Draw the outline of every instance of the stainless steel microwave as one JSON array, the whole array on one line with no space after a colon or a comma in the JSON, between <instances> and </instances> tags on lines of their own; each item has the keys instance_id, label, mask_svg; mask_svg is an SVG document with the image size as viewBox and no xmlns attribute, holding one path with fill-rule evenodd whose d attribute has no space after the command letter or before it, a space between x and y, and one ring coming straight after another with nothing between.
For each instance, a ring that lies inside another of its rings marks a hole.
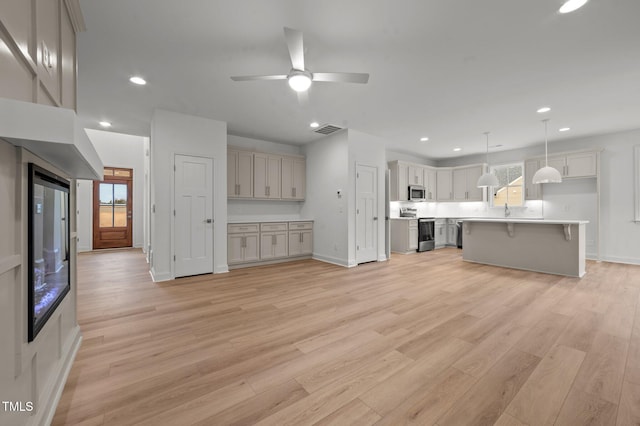
<instances>
[{"instance_id":1,"label":"stainless steel microwave","mask_svg":"<svg viewBox=\"0 0 640 426\"><path fill-rule=\"evenodd\" d=\"M408 187L408 199L411 201L425 201L426 199L426 190L424 186L421 186L413 185Z\"/></svg>"}]
</instances>

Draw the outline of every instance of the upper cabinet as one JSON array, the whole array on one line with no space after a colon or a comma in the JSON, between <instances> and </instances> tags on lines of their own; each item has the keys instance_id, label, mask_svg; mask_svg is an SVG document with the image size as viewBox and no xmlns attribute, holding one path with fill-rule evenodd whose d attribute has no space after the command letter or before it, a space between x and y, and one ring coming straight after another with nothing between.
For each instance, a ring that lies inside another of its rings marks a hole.
<instances>
[{"instance_id":1,"label":"upper cabinet","mask_svg":"<svg viewBox=\"0 0 640 426\"><path fill-rule=\"evenodd\" d=\"M436 197L437 201L453 201L453 189L452 168L438 168L436 172Z\"/></svg>"},{"instance_id":2,"label":"upper cabinet","mask_svg":"<svg viewBox=\"0 0 640 426\"><path fill-rule=\"evenodd\" d=\"M424 186L424 167L418 165L412 164L408 166L408 184L413 185Z\"/></svg>"},{"instance_id":3,"label":"upper cabinet","mask_svg":"<svg viewBox=\"0 0 640 426\"><path fill-rule=\"evenodd\" d=\"M409 164L401 161L393 161L389 163L390 173L390 201L408 201L408 189L409 185L408 176Z\"/></svg>"},{"instance_id":4,"label":"upper cabinet","mask_svg":"<svg viewBox=\"0 0 640 426\"><path fill-rule=\"evenodd\" d=\"M254 156L254 198L271 199L277 199L281 198L281 157L269 154L255 153Z\"/></svg>"},{"instance_id":5,"label":"upper cabinet","mask_svg":"<svg viewBox=\"0 0 640 426\"><path fill-rule=\"evenodd\" d=\"M567 178L580 177L595 177L597 174L597 152L585 152L573 153L560 156L555 156L549 157L549 166L556 168L560 172L562 176Z\"/></svg>"},{"instance_id":6,"label":"upper cabinet","mask_svg":"<svg viewBox=\"0 0 640 426\"><path fill-rule=\"evenodd\" d=\"M227 168L227 193L229 198L249 198L253 197L253 152L234 150L229 149L227 152L228 157Z\"/></svg>"},{"instance_id":7,"label":"upper cabinet","mask_svg":"<svg viewBox=\"0 0 640 426\"><path fill-rule=\"evenodd\" d=\"M304 200L305 196L306 164L304 158L292 157L283 157L281 162L282 174L282 199L300 200Z\"/></svg>"},{"instance_id":8,"label":"upper cabinet","mask_svg":"<svg viewBox=\"0 0 640 426\"><path fill-rule=\"evenodd\" d=\"M539 170L541 166L544 166L544 162L537 159L532 159L525 162L524 180L525 180L524 188L525 190L525 200L537 200L542 199L542 186L538 184L533 184L532 181L533 177L537 170Z\"/></svg>"},{"instance_id":9,"label":"upper cabinet","mask_svg":"<svg viewBox=\"0 0 640 426\"><path fill-rule=\"evenodd\" d=\"M229 147L227 151L227 195L229 199L278 200L286 200L299 201L305 199L306 177L306 165L305 158L300 156L260 153Z\"/></svg>"},{"instance_id":10,"label":"upper cabinet","mask_svg":"<svg viewBox=\"0 0 640 426\"><path fill-rule=\"evenodd\" d=\"M474 166L464 167L453 169L452 175L453 185L453 201L483 201L483 189L477 187L477 182L482 174L483 169L483 165L478 165Z\"/></svg>"},{"instance_id":11,"label":"upper cabinet","mask_svg":"<svg viewBox=\"0 0 640 426\"><path fill-rule=\"evenodd\" d=\"M437 183L437 172L435 168L429 167L425 167L424 172L423 179L426 192L426 201L436 201Z\"/></svg>"}]
</instances>

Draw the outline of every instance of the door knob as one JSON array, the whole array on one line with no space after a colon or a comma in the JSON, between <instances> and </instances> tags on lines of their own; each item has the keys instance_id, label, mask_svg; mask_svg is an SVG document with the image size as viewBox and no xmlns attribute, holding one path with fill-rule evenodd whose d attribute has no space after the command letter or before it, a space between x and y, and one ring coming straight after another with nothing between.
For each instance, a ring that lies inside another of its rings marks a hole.
<instances>
[{"instance_id":1,"label":"door knob","mask_svg":"<svg viewBox=\"0 0 640 426\"><path fill-rule=\"evenodd\" d=\"M373 220L376 221L378 220L378 217L373 217Z\"/></svg>"},{"instance_id":2,"label":"door knob","mask_svg":"<svg viewBox=\"0 0 640 426\"><path fill-rule=\"evenodd\" d=\"M204 222L209 224L212 223L212 219L206 219Z\"/></svg>"}]
</instances>

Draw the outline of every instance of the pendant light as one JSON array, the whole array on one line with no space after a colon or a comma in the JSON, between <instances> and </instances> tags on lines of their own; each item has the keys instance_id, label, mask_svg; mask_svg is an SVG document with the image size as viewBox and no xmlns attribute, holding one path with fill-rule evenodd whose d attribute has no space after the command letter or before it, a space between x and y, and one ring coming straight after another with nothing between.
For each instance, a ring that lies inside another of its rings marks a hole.
<instances>
[{"instance_id":1,"label":"pendant light","mask_svg":"<svg viewBox=\"0 0 640 426\"><path fill-rule=\"evenodd\" d=\"M477 182L477 187L482 188L499 186L499 182L497 176L489 172L488 158L489 146L489 132L485 132L486 138L486 155L487 171L481 175Z\"/></svg>"},{"instance_id":2,"label":"pendant light","mask_svg":"<svg viewBox=\"0 0 640 426\"><path fill-rule=\"evenodd\" d=\"M553 183L562 183L562 178L560 173L557 169L548 166L548 142L547 135L548 119L543 120L545 128L545 167L540 168L534 175L532 179L532 184Z\"/></svg>"}]
</instances>

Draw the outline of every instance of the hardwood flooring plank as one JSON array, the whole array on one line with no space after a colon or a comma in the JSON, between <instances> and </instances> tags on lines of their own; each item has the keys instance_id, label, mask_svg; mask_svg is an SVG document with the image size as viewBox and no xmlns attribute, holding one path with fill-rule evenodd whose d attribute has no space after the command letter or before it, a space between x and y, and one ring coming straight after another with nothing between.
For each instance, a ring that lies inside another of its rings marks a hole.
<instances>
[{"instance_id":1,"label":"hardwood flooring plank","mask_svg":"<svg viewBox=\"0 0 640 426\"><path fill-rule=\"evenodd\" d=\"M556 426L574 426L578 425L582 426L611 425L615 425L617 407L616 405L579 390L574 386L568 396L555 423Z\"/></svg>"},{"instance_id":2,"label":"hardwood flooring plank","mask_svg":"<svg viewBox=\"0 0 640 426\"><path fill-rule=\"evenodd\" d=\"M617 420L616 424L619 426L634 425L640 425L640 385L624 381L617 416Z\"/></svg>"},{"instance_id":3,"label":"hardwood flooring plank","mask_svg":"<svg viewBox=\"0 0 640 426\"><path fill-rule=\"evenodd\" d=\"M539 357L543 357L551 348L570 322L571 318L558 314L552 313L548 313L544 318L537 323L516 343L514 347L522 351L530 353Z\"/></svg>"},{"instance_id":4,"label":"hardwood flooring plank","mask_svg":"<svg viewBox=\"0 0 640 426\"><path fill-rule=\"evenodd\" d=\"M572 347L584 352L588 352L602 320L602 315L591 311L579 311L573 318L565 330L557 340L556 344Z\"/></svg>"},{"instance_id":5,"label":"hardwood flooring plank","mask_svg":"<svg viewBox=\"0 0 640 426\"><path fill-rule=\"evenodd\" d=\"M565 399L573 383L575 377L585 357L585 353L565 346L555 346L542 360L508 406L506 412L524 423L532 425L553 425Z\"/></svg>"},{"instance_id":6,"label":"hardwood flooring plank","mask_svg":"<svg viewBox=\"0 0 640 426\"><path fill-rule=\"evenodd\" d=\"M539 357L513 349L506 354L478 381L471 388L465 395L455 403L443 417L436 421L439 426L485 425L492 425L502 415L506 408L540 362Z\"/></svg>"},{"instance_id":7,"label":"hardwood flooring plank","mask_svg":"<svg viewBox=\"0 0 640 426\"><path fill-rule=\"evenodd\" d=\"M624 339L606 334L602 332L598 332L595 337L592 345L577 375L574 386L601 399L608 401L614 404L618 404L621 390L627 356L628 341Z\"/></svg>"},{"instance_id":8,"label":"hardwood flooring plank","mask_svg":"<svg viewBox=\"0 0 640 426\"><path fill-rule=\"evenodd\" d=\"M506 413L503 413L494 424L494 426L530 426L513 417Z\"/></svg>"},{"instance_id":9,"label":"hardwood flooring plank","mask_svg":"<svg viewBox=\"0 0 640 426\"><path fill-rule=\"evenodd\" d=\"M375 424L381 418L378 414L359 399L355 399L330 415L315 423L314 426L341 426L345 425L354 426L367 426Z\"/></svg>"}]
</instances>

